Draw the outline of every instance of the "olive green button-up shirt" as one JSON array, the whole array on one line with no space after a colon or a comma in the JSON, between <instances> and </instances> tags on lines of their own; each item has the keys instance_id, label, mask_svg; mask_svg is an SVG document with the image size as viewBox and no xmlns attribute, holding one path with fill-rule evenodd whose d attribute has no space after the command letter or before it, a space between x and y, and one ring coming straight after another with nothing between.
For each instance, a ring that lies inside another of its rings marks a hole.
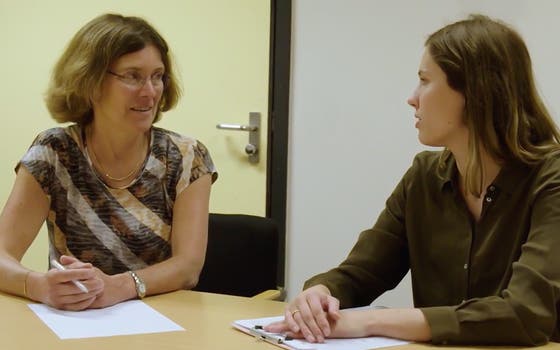
<instances>
[{"instance_id":1,"label":"olive green button-up shirt","mask_svg":"<svg viewBox=\"0 0 560 350\"><path fill-rule=\"evenodd\" d=\"M535 345L560 339L560 156L551 156L537 165L512 164L504 166L493 183L487 188L480 221L474 221L462 197L456 181L458 172L453 156L447 161L444 168L438 166L439 152L424 152L419 154L390 197L373 228L363 232L347 258L336 268L314 277L306 282L305 288L323 283L341 303L341 307L351 307L369 304L382 293L395 287L410 269L415 307L420 308L431 328L433 343Z\"/></svg>"}]
</instances>

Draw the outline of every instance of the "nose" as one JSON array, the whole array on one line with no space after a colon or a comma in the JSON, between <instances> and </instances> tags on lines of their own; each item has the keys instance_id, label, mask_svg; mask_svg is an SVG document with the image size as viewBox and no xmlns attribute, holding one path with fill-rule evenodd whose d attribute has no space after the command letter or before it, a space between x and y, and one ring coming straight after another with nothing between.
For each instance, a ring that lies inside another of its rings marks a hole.
<instances>
[{"instance_id":1,"label":"nose","mask_svg":"<svg viewBox=\"0 0 560 350\"><path fill-rule=\"evenodd\" d=\"M407 103L411 106L416 109L418 109L418 97L416 89L415 89L410 97L407 98Z\"/></svg>"},{"instance_id":2,"label":"nose","mask_svg":"<svg viewBox=\"0 0 560 350\"><path fill-rule=\"evenodd\" d=\"M151 79L146 79L145 83L142 86L140 90L140 94L143 95L149 96L153 96L157 95L157 92L158 90L156 86L155 87Z\"/></svg>"}]
</instances>

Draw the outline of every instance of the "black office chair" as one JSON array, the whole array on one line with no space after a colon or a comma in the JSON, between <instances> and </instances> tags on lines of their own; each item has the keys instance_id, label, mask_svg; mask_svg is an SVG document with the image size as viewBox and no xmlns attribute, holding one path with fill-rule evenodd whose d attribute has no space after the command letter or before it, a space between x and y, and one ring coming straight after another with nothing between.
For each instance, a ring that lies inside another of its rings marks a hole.
<instances>
[{"instance_id":1,"label":"black office chair","mask_svg":"<svg viewBox=\"0 0 560 350\"><path fill-rule=\"evenodd\" d=\"M208 243L205 263L200 276L198 284L193 290L216 293L279 300L283 299L283 293L278 287L277 275L279 234L278 227L272 219L249 215L211 213L209 218Z\"/></svg>"}]
</instances>

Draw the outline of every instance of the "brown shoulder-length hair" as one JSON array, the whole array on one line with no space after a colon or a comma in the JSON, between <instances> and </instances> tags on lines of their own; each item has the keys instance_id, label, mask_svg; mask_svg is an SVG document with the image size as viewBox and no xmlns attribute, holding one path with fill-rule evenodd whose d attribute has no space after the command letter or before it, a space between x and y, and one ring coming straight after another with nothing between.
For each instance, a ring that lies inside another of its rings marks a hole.
<instances>
[{"instance_id":1,"label":"brown shoulder-length hair","mask_svg":"<svg viewBox=\"0 0 560 350\"><path fill-rule=\"evenodd\" d=\"M469 130L468 155L464 180L465 189L478 196L482 193L483 179L483 171L481 163L481 147L492 157L501 162L518 161L527 164L534 164L551 152L560 150L560 136L559 131L536 89L529 52L521 36L509 26L501 22L482 15L472 15L467 19L450 24L430 35L426 41L425 45L432 58L445 73L450 87L464 95L465 99L464 121ZM445 150L441 159L446 160L449 155L449 151Z\"/></svg>"},{"instance_id":2,"label":"brown shoulder-length hair","mask_svg":"<svg viewBox=\"0 0 560 350\"><path fill-rule=\"evenodd\" d=\"M165 67L165 81L164 90L159 104L155 122L161 118L161 112L169 110L177 104L181 93L177 78L174 74L174 70L167 43L157 31L143 19L136 17L127 17L117 14L104 14L93 19L80 29L71 40L66 49L54 67L49 87L46 93L46 104L51 116L59 123L67 122L87 123L93 119L92 105L91 101L100 88L109 66L117 59L126 54L138 51L149 45L154 45L160 52L162 61Z\"/></svg>"}]
</instances>

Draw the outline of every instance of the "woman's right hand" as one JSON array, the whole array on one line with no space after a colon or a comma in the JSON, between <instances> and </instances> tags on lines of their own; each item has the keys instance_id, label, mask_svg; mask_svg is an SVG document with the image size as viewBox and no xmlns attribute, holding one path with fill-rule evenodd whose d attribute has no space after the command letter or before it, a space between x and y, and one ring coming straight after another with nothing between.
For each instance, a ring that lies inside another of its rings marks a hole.
<instances>
[{"instance_id":1,"label":"woman's right hand","mask_svg":"<svg viewBox=\"0 0 560 350\"><path fill-rule=\"evenodd\" d=\"M295 334L299 333L303 335L308 342L323 342L325 338L331 334L331 326L329 321L335 321L340 318L339 301L331 295L327 287L323 285L316 285L305 290L298 295L293 301L289 303L285 310L285 319L279 322L273 323L265 327L266 331L278 333L291 332Z\"/></svg>"},{"instance_id":2,"label":"woman's right hand","mask_svg":"<svg viewBox=\"0 0 560 350\"><path fill-rule=\"evenodd\" d=\"M61 263L66 266L66 270L61 271L54 268L43 274L31 272L27 281L27 287L29 298L62 310L70 310L74 311L83 310L89 307L95 300L97 295L103 291L104 287L104 283L98 276L94 268L91 264L82 262L74 258L66 257L61 258ZM82 292L71 280L77 280L84 284L88 290L88 293Z\"/></svg>"}]
</instances>

